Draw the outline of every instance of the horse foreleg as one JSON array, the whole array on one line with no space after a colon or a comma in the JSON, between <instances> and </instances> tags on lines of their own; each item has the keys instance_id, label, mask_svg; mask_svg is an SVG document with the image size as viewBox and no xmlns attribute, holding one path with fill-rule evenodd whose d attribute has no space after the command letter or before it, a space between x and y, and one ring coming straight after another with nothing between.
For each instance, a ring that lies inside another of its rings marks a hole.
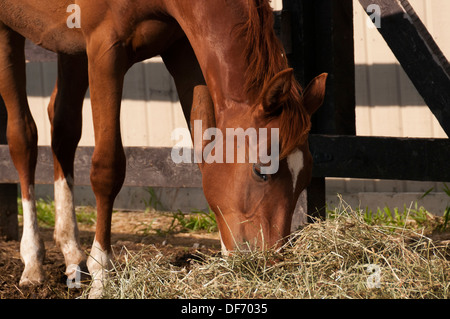
<instances>
[{"instance_id":1,"label":"horse foreleg","mask_svg":"<svg viewBox=\"0 0 450 319\"><path fill-rule=\"evenodd\" d=\"M58 75L57 82L48 107L48 112L52 130L52 146L54 162L54 171L55 215L55 226L54 237L65 258L66 274L70 280L75 278L78 265L85 271L86 258L80 246L75 212L73 192L74 176L74 160L76 148L81 137L82 123L82 106L88 83L87 56L79 56L73 57L60 54L58 58Z\"/></svg>"},{"instance_id":2,"label":"horse foreleg","mask_svg":"<svg viewBox=\"0 0 450 319\"><path fill-rule=\"evenodd\" d=\"M87 264L93 280L90 297L100 297L102 290L103 282L106 272L110 267L111 253L111 218L114 200L121 188L125 177L125 156L120 133L120 108L124 76L127 69L127 59L125 49L119 44L113 44L102 34L95 38L90 39L87 49L89 61L89 78L95 138L95 147L92 159L92 164L90 176L92 187L96 198L97 208L97 221L95 238Z\"/></svg>"},{"instance_id":3,"label":"horse foreleg","mask_svg":"<svg viewBox=\"0 0 450 319\"><path fill-rule=\"evenodd\" d=\"M19 175L22 196L23 216L23 232L20 247L21 257L25 265L19 285L42 283L44 279L43 261L45 254L44 244L39 234L36 212L34 186L35 170L37 159L37 131L35 123L30 112L26 94L26 79L24 49L24 38L7 27L0 22L0 93L4 100L8 113L7 136L11 157Z\"/></svg>"}]
</instances>

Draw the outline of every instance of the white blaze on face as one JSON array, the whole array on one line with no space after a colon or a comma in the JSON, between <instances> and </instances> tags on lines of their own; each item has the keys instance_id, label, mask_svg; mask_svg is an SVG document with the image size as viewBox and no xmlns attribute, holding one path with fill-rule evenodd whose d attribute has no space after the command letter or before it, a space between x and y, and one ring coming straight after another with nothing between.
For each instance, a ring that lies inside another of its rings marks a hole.
<instances>
[{"instance_id":1,"label":"white blaze on face","mask_svg":"<svg viewBox=\"0 0 450 319\"><path fill-rule=\"evenodd\" d=\"M294 152L289 155L288 155L287 159L288 167L290 171L292 176L293 186L293 190L295 193L295 189L297 181L298 176L301 170L303 169L304 165L304 159L303 152L299 150L301 149L296 149Z\"/></svg>"}]
</instances>

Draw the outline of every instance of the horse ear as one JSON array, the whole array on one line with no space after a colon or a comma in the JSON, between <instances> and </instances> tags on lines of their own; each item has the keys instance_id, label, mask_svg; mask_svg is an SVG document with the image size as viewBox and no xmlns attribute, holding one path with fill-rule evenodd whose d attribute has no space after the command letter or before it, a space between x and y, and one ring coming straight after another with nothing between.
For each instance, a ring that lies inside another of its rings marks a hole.
<instances>
[{"instance_id":1,"label":"horse ear","mask_svg":"<svg viewBox=\"0 0 450 319\"><path fill-rule=\"evenodd\" d=\"M328 74L327 73L323 73L312 80L304 91L303 94L303 103L304 107L310 115L314 114L317 110L322 104L324 99L325 94L326 82Z\"/></svg>"},{"instance_id":2,"label":"horse ear","mask_svg":"<svg viewBox=\"0 0 450 319\"><path fill-rule=\"evenodd\" d=\"M261 95L262 105L266 113L272 114L277 112L289 95L291 89L293 78L293 68L288 68L276 74L268 83L264 88Z\"/></svg>"}]
</instances>

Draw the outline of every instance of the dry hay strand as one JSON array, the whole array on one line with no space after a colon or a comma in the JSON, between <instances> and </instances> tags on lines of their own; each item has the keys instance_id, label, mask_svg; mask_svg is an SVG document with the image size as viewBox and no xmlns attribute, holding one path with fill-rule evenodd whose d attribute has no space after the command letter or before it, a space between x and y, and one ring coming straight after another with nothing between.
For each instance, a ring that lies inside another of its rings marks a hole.
<instances>
[{"instance_id":1,"label":"dry hay strand","mask_svg":"<svg viewBox=\"0 0 450 319\"><path fill-rule=\"evenodd\" d=\"M238 252L228 257L224 257L201 253L188 266L176 267L170 261L170 256L163 256L160 252L151 258L141 258L141 254L131 254L125 250L123 261L117 264L105 288L104 298L396 298L449 298L449 288L450 268L448 244L439 246L422 233L411 229L367 225L361 216L347 205L343 205L333 219L313 223L294 233L281 252L269 251Z\"/></svg>"}]
</instances>

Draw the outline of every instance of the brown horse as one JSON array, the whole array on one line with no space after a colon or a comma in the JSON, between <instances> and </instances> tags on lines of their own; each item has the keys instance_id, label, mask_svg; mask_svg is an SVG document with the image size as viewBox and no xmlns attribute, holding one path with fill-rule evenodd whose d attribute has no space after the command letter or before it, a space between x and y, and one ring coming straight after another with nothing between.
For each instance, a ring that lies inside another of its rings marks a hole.
<instances>
[{"instance_id":1,"label":"brown horse","mask_svg":"<svg viewBox=\"0 0 450 319\"><path fill-rule=\"evenodd\" d=\"M97 223L94 243L86 264L94 280L92 296L99 295L102 287L103 270L108 269L110 261L110 231L113 202L123 183L125 175L125 160L120 131L120 108L124 75L133 63L160 54L175 80L186 121L202 120L201 134L210 126L224 131L228 128L278 129L278 143L272 144L270 135L265 145L277 145L279 153L276 172L264 174L265 162L225 163L205 161L198 163L202 172L204 193L217 218L224 252L240 249L278 247L289 233L292 215L298 196L311 180L312 161L307 142L311 116L323 101L326 78L324 74L314 79L303 92L295 80L282 48L273 31L272 11L267 0L197 0L193 1L179 0L94 1L88 0L0 0L0 91L8 110L7 133L11 156L20 176L24 213L24 227L21 245L21 254L25 267L20 284L39 283L44 280L43 268L44 248L38 232L34 199L34 176L37 154L37 131L28 106L25 87L24 37L43 47L58 53L58 77L48 110L52 128L52 148L54 153L56 221L55 238L65 257L68 277L74 276L72 265L81 265L87 261L80 247L73 203L73 159L81 133L81 108L84 95L89 84L91 97L95 136L95 150L92 158L91 181L97 204ZM78 10L80 21L73 23L72 10ZM242 145L249 151L248 141Z\"/></svg>"}]
</instances>

